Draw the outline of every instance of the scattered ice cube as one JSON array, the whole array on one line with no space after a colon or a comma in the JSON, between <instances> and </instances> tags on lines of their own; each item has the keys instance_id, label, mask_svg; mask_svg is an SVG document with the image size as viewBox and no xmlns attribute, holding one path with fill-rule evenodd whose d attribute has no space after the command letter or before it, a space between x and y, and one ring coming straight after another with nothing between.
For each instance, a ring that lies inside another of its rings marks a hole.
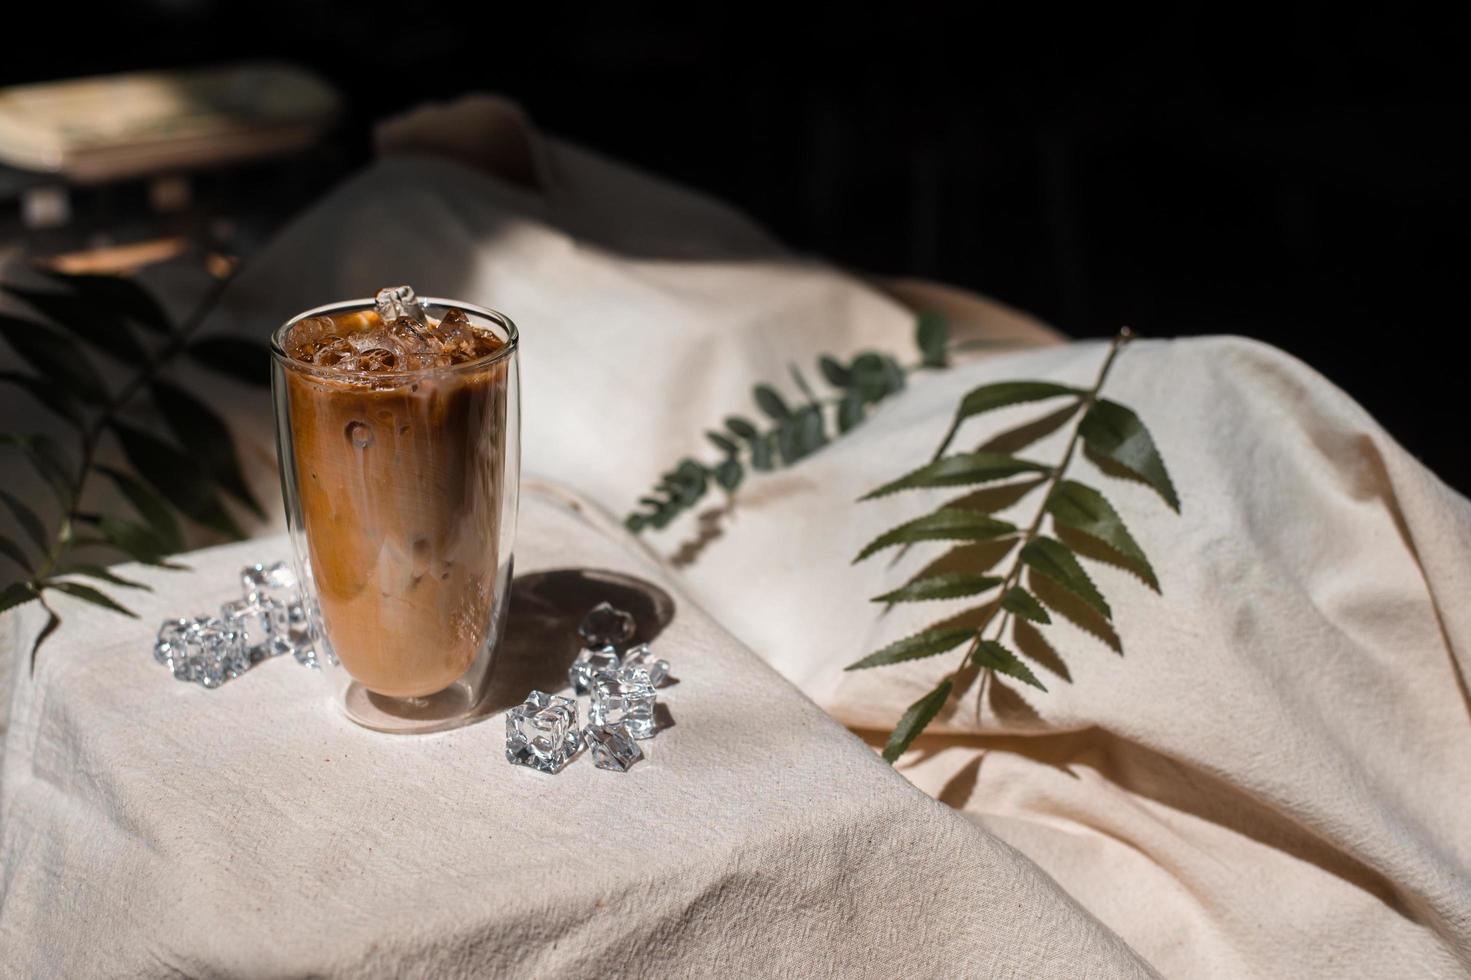
<instances>
[{"instance_id":1,"label":"scattered ice cube","mask_svg":"<svg viewBox=\"0 0 1471 980\"><path fill-rule=\"evenodd\" d=\"M568 669L568 681L577 694L589 694L596 676L617 672L620 666L620 659L615 649L610 646L593 649L583 649Z\"/></svg>"},{"instance_id":2,"label":"scattered ice cube","mask_svg":"<svg viewBox=\"0 0 1471 980\"><path fill-rule=\"evenodd\" d=\"M626 669L636 669L645 671L652 686L659 687L667 678L670 667L668 661L656 657L647 643L636 645L624 653L622 659L622 667Z\"/></svg>"},{"instance_id":3,"label":"scattered ice cube","mask_svg":"<svg viewBox=\"0 0 1471 980\"><path fill-rule=\"evenodd\" d=\"M625 725L632 736L638 739L651 738L655 733L654 710L657 696L645 670L619 670L616 674L603 674L596 677L593 684L590 716L593 724L608 726Z\"/></svg>"},{"instance_id":4,"label":"scattered ice cube","mask_svg":"<svg viewBox=\"0 0 1471 980\"><path fill-rule=\"evenodd\" d=\"M262 593L254 593L246 598L225 603L221 606L220 619L246 634L248 643L261 642L274 635L287 635L290 630L290 614L286 603Z\"/></svg>"},{"instance_id":5,"label":"scattered ice cube","mask_svg":"<svg viewBox=\"0 0 1471 980\"><path fill-rule=\"evenodd\" d=\"M513 707L506 715L506 758L512 764L525 766L547 773L558 773L581 749L581 733L578 726L578 708L575 700L532 690L523 704Z\"/></svg>"},{"instance_id":6,"label":"scattered ice cube","mask_svg":"<svg viewBox=\"0 0 1471 980\"><path fill-rule=\"evenodd\" d=\"M217 617L199 617L194 620L178 639L183 648L183 657L171 659L170 665L177 680L194 680L208 688L219 687L226 679L238 676L249 669L250 661L245 642L245 634Z\"/></svg>"},{"instance_id":7,"label":"scattered ice cube","mask_svg":"<svg viewBox=\"0 0 1471 980\"><path fill-rule=\"evenodd\" d=\"M173 618L164 621L159 628L154 649L154 658L160 663L170 667L172 659L183 655L182 637L193 621L186 618Z\"/></svg>"},{"instance_id":8,"label":"scattered ice cube","mask_svg":"<svg viewBox=\"0 0 1471 980\"><path fill-rule=\"evenodd\" d=\"M593 724L584 729L583 736L597 767L614 771L625 772L644 757L642 752L625 725L607 726Z\"/></svg>"},{"instance_id":9,"label":"scattered ice cube","mask_svg":"<svg viewBox=\"0 0 1471 980\"><path fill-rule=\"evenodd\" d=\"M263 642L251 645L249 651L251 661L253 665L263 661L287 654L296 654L298 647L289 634L279 634L270 636Z\"/></svg>"},{"instance_id":10,"label":"scattered ice cube","mask_svg":"<svg viewBox=\"0 0 1471 980\"><path fill-rule=\"evenodd\" d=\"M248 598L253 594L259 594L288 603L297 599L297 578L290 565L285 561L279 561L269 565L259 564L247 566L241 572L242 593Z\"/></svg>"},{"instance_id":11,"label":"scattered ice cube","mask_svg":"<svg viewBox=\"0 0 1471 980\"><path fill-rule=\"evenodd\" d=\"M579 633L588 648L620 647L632 639L636 630L636 621L632 615L605 602L601 602L586 614L579 627Z\"/></svg>"}]
</instances>

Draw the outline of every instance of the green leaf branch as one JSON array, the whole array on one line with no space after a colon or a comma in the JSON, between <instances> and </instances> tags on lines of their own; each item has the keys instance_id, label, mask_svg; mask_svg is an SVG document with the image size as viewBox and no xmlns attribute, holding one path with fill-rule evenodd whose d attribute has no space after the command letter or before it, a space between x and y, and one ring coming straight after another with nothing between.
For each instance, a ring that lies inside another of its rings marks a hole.
<instances>
[{"instance_id":1,"label":"green leaf branch","mask_svg":"<svg viewBox=\"0 0 1471 980\"><path fill-rule=\"evenodd\" d=\"M61 621L45 597L54 590L124 615L136 615L101 587L76 581L80 577L113 588L147 589L146 585L117 576L99 563L73 560L75 551L100 548L147 564L178 569L166 557L183 549L185 540L176 513L231 539L243 534L221 499L226 495L259 517L265 513L248 489L229 428L213 409L163 375L185 356L207 369L262 387L269 387L268 353L264 345L241 340L194 337L227 282L217 278L207 298L186 318L176 324L158 301L136 281L120 276L47 274L54 290L2 285L40 317L0 313L0 336L33 371L0 371L0 383L16 386L67 423L75 438L71 454L44 434L0 432L0 443L23 456L57 497L59 516L54 529L12 492L0 491L0 497L29 546L0 534L0 555L19 568L22 576L0 588L0 611L37 598L50 616L31 652L32 657ZM98 473L113 484L132 509L132 514L96 513L83 507L84 492ZM129 371L111 391L91 358L100 353ZM119 446L129 469L103 465L97 455L109 438ZM161 418L167 434L155 432L138 419ZM156 410L150 415L138 411L147 402Z\"/></svg>"},{"instance_id":2,"label":"green leaf branch","mask_svg":"<svg viewBox=\"0 0 1471 980\"><path fill-rule=\"evenodd\" d=\"M756 421L740 414L727 417L720 428L706 432L706 438L722 455L709 463L689 456L659 478L651 493L639 499L640 508L627 516L625 524L635 534L649 528L660 529L697 504L714 485L733 495L750 471L766 472L793 465L864 422L875 406L904 389L907 377L917 371L945 368L951 352L963 346L951 343L948 323L942 315L930 312L918 316L914 338L921 360L905 367L890 355L871 351L861 352L846 362L826 353L818 358L816 368L831 392L822 397L794 364L789 371L801 399L791 402L773 384L755 384L751 395L759 414Z\"/></svg>"},{"instance_id":3,"label":"green leaf branch","mask_svg":"<svg viewBox=\"0 0 1471 980\"><path fill-rule=\"evenodd\" d=\"M951 424L930 462L860 498L869 500L901 492L959 487L984 487L875 537L853 560L859 562L889 548L942 541L958 545L899 587L873 599L888 604L995 594L989 601L879 649L845 668L859 670L941 655L963 647L957 667L904 713L884 748L884 758L893 763L939 713L967 676L980 675L979 699L992 675L1001 674L1044 691L1045 684L1005 641L1010 625L1012 645L1026 652L1028 631L1051 623L1053 612L1117 642L1111 626L1114 612L1081 563L1079 556L1125 568L1158 592L1159 582L1143 551L1115 509L1098 490L1065 476L1080 449L1108 476L1135 480L1151 487L1176 513L1181 508L1177 494L1149 431L1131 409L1101 397L1110 369L1132 335L1125 329L1113 339L1093 385L1087 390L1041 381L1002 382L978 387L962 399ZM1004 407L1065 398L1065 407L992 438L973 452L946 455L965 420ZM1013 455L1078 417L1056 465ZM1024 528L991 515L1040 489L1042 501ZM993 571L1008 555L1012 562L1002 575ZM987 555L978 550L983 543L997 545ZM1000 482L1025 475L1022 483Z\"/></svg>"}]
</instances>

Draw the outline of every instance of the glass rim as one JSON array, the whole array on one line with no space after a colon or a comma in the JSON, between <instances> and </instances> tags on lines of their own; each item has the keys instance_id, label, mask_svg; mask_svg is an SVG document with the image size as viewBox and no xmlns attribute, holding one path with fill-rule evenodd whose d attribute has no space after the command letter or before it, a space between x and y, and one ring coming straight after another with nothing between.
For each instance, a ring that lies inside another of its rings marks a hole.
<instances>
[{"instance_id":1,"label":"glass rim","mask_svg":"<svg viewBox=\"0 0 1471 980\"><path fill-rule=\"evenodd\" d=\"M345 372L299 360L290 356L284 349L282 341L287 331L302 320L315 316L376 309L376 303L373 297L333 302L306 310L290 318L272 332L269 345L272 355L286 367L323 378L347 380L368 379L375 381L390 379L406 379L486 368L512 357L519 348L519 331L510 317L494 309L452 299L425 296L416 298L423 306L458 309L494 322L506 330L507 336L501 349L477 359L448 365L382 372Z\"/></svg>"}]
</instances>

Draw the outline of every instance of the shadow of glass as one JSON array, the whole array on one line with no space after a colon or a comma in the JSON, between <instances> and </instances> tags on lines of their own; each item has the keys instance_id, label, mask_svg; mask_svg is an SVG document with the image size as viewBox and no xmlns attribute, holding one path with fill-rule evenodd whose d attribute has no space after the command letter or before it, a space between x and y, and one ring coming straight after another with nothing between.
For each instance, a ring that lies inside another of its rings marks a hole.
<instances>
[{"instance_id":1,"label":"shadow of glass","mask_svg":"<svg viewBox=\"0 0 1471 980\"><path fill-rule=\"evenodd\" d=\"M506 629L493 667L489 687L475 714L482 717L521 703L532 689L556 693L567 686L567 670L582 646L576 629L588 610L603 600L634 615L637 625L634 643L652 642L674 618L675 602L665 590L644 580L617 572L592 569L559 569L516 576L513 580Z\"/></svg>"}]
</instances>

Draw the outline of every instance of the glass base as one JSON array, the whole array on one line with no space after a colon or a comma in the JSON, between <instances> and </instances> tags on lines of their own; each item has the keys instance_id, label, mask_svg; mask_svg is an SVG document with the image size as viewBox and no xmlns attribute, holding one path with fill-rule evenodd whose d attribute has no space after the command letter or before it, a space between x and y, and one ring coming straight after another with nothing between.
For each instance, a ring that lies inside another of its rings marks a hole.
<instances>
[{"instance_id":1,"label":"glass base","mask_svg":"<svg viewBox=\"0 0 1471 980\"><path fill-rule=\"evenodd\" d=\"M435 732L455 728L476 720L475 707L468 684L460 681L433 695L417 698L396 698L374 693L354 680L349 686L341 703L343 710L350 720L369 729L394 734Z\"/></svg>"}]
</instances>

